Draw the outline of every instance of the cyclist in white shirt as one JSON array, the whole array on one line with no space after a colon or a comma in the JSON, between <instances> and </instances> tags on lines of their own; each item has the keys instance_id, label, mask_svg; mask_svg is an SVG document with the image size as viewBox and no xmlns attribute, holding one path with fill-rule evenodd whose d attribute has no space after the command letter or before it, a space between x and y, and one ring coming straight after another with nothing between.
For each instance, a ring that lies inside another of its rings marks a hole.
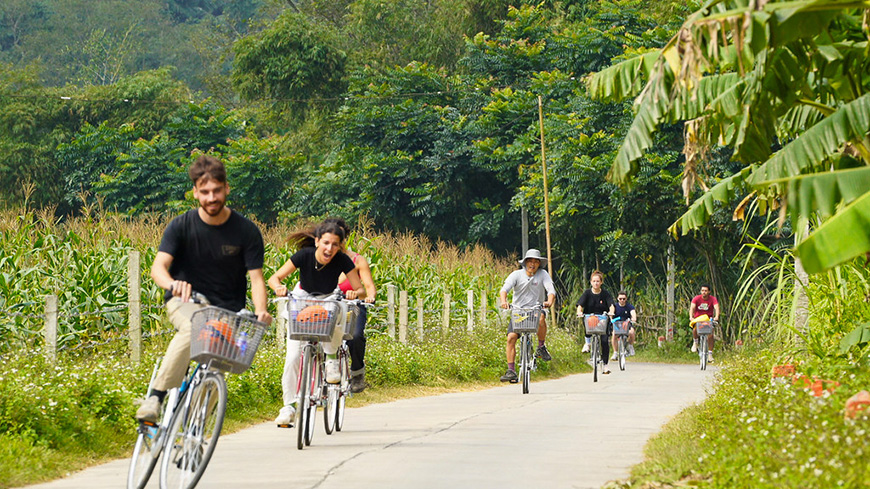
<instances>
[{"instance_id":1,"label":"cyclist in white shirt","mask_svg":"<svg viewBox=\"0 0 870 489\"><path fill-rule=\"evenodd\" d=\"M542 257L538 249L529 249L520 264L522 268L511 273L507 278L500 292L500 307L508 309L507 293L513 289L512 306L520 308L529 308L539 304L543 306L544 310L540 318L540 324L537 332L538 340L538 347L535 355L548 362L552 358L545 345L547 330L545 318L547 309L555 302L555 290L551 277L542 267L546 266L546 259ZM503 382L517 382L518 378L515 368L516 342L520 336L508 328L506 350L507 372L499 379Z\"/></svg>"}]
</instances>

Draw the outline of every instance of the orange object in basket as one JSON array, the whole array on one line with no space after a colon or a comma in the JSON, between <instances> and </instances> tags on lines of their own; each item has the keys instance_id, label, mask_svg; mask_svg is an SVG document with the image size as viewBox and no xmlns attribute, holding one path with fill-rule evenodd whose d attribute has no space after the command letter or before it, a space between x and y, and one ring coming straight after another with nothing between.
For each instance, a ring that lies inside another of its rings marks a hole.
<instances>
[{"instance_id":1,"label":"orange object in basket","mask_svg":"<svg viewBox=\"0 0 870 489\"><path fill-rule=\"evenodd\" d=\"M317 305L312 305L306 307L299 312L296 318L297 322L323 322L327 321L329 315L327 310L321 306Z\"/></svg>"},{"instance_id":2,"label":"orange object in basket","mask_svg":"<svg viewBox=\"0 0 870 489\"><path fill-rule=\"evenodd\" d=\"M199 340L207 342L210 351L218 351L226 344L233 344L233 331L228 323L215 319L213 319L206 322L205 327L200 331Z\"/></svg>"}]
</instances>

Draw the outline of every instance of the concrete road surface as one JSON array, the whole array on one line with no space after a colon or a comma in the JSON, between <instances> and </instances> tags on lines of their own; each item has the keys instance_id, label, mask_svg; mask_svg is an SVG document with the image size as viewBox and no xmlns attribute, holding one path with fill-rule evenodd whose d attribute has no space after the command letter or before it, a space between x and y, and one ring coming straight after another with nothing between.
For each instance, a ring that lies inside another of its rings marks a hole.
<instances>
[{"instance_id":1,"label":"concrete road surface","mask_svg":"<svg viewBox=\"0 0 870 489\"><path fill-rule=\"evenodd\" d=\"M279 429L267 422L221 438L199 488L317 488L321 489L396 488L598 488L609 481L627 477L631 466L643 460L642 449L649 437L683 408L704 398L716 368L700 371L697 365L640 364L629 361L626 371L616 370L593 383L591 374L575 375L556 380L532 382L529 394L523 395L519 384L508 384L485 390L411 399L347 410L344 431L327 436L322 428L322 416L319 410L313 444L300 452L295 445L295 429ZM77 473L59 481L31 487L49 489L75 488L92 489L125 487L128 460L118 460ZM156 472L148 487L158 488Z\"/></svg>"}]
</instances>

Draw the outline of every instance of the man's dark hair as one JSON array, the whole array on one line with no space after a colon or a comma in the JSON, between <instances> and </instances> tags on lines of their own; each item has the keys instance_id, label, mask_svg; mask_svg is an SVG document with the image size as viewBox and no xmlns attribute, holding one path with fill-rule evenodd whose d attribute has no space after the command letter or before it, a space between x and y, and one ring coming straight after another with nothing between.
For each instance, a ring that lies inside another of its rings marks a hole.
<instances>
[{"instance_id":1,"label":"man's dark hair","mask_svg":"<svg viewBox=\"0 0 870 489\"><path fill-rule=\"evenodd\" d=\"M702 283L701 286L701 288L703 288L705 287L712 292L712 289L710 285L705 283Z\"/></svg>"},{"instance_id":2,"label":"man's dark hair","mask_svg":"<svg viewBox=\"0 0 870 489\"><path fill-rule=\"evenodd\" d=\"M227 182L225 166L220 160L212 156L203 154L196 159L189 169L189 176L195 186L200 179L205 178L208 180L213 180L219 183L225 184Z\"/></svg>"},{"instance_id":3,"label":"man's dark hair","mask_svg":"<svg viewBox=\"0 0 870 489\"><path fill-rule=\"evenodd\" d=\"M627 292L623 291L619 291L617 294L617 298L624 295L626 298L627 300Z\"/></svg>"}]
</instances>

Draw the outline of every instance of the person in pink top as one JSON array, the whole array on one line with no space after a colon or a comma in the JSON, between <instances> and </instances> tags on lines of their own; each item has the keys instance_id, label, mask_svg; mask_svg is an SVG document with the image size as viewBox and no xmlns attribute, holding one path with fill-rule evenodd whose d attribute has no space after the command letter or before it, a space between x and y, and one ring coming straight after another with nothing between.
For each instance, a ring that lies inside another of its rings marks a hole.
<instances>
[{"instance_id":1,"label":"person in pink top","mask_svg":"<svg viewBox=\"0 0 870 489\"><path fill-rule=\"evenodd\" d=\"M365 382L365 365L364 360L366 345L365 328L367 320L367 311L366 307L361 307L357 319L353 336L347 343L351 358L350 386L351 392L356 393L362 392L368 386ZM376 289L369 264L365 257L346 248L346 241L341 249L352 259L366 293L365 302L374 303L376 295ZM343 273L340 278L339 287L348 299L357 299L358 295ZM345 231L346 235L350 236L350 228L343 219L337 218L326 219L327 222L334 222Z\"/></svg>"},{"instance_id":2,"label":"person in pink top","mask_svg":"<svg viewBox=\"0 0 870 489\"><path fill-rule=\"evenodd\" d=\"M717 298L711 294L711 289L709 285L703 284L700 289L700 294L693 298L690 305L690 319L694 319L702 315L707 315L714 322L718 322L720 313L720 308ZM692 327L693 339L692 352L697 352L698 344L698 334L694 324ZM712 355L714 344L714 337L710 334L709 342L708 362L713 362Z\"/></svg>"}]
</instances>

